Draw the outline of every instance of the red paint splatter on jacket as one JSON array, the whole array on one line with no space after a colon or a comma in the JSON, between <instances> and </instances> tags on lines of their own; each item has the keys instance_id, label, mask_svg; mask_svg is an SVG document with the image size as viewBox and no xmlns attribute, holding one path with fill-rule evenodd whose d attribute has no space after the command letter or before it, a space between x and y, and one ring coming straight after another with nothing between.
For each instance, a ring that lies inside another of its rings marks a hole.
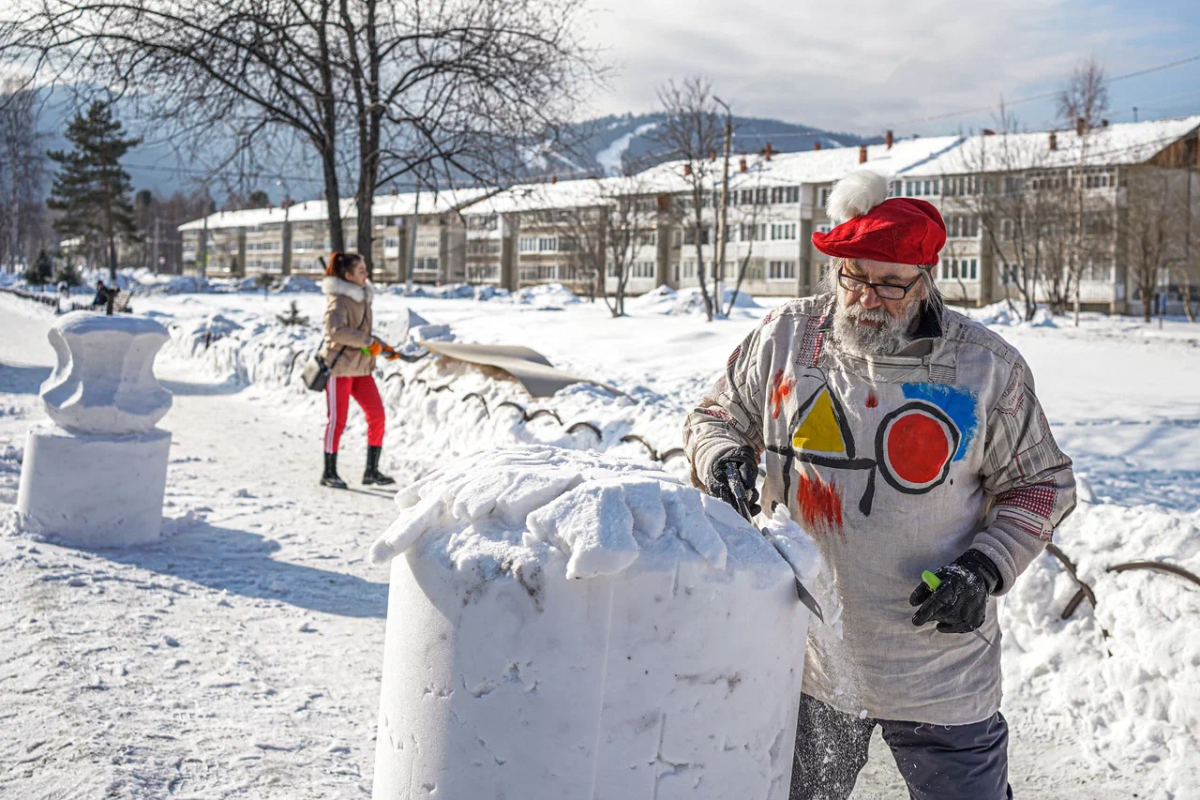
<instances>
[{"instance_id":1,"label":"red paint splatter on jacket","mask_svg":"<svg viewBox=\"0 0 1200 800\"><path fill-rule=\"evenodd\" d=\"M790 395L795 385L795 379L790 379L784 380L784 371L782 368L777 371L772 380L772 387L769 398L772 409L772 419L778 419L779 418L784 400Z\"/></svg>"},{"instance_id":2,"label":"red paint splatter on jacket","mask_svg":"<svg viewBox=\"0 0 1200 800\"><path fill-rule=\"evenodd\" d=\"M842 532L843 519L841 494L835 486L825 482L818 476L800 475L796 496L803 524L810 533L816 535Z\"/></svg>"},{"instance_id":3,"label":"red paint splatter on jacket","mask_svg":"<svg viewBox=\"0 0 1200 800\"><path fill-rule=\"evenodd\" d=\"M869 391L868 395L866 399L865 404L867 408L875 408L878 406L879 402L878 398L874 391Z\"/></svg>"}]
</instances>

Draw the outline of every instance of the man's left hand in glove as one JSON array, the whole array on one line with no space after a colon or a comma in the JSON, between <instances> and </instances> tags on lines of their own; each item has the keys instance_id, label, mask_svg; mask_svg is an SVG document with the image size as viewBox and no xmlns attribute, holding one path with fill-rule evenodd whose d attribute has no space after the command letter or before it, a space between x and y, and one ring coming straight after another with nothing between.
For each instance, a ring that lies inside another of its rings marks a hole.
<instances>
[{"instance_id":1,"label":"man's left hand in glove","mask_svg":"<svg viewBox=\"0 0 1200 800\"><path fill-rule=\"evenodd\" d=\"M982 553L973 549L967 551L952 563L934 572L941 582L935 592L922 582L909 598L910 606L920 606L912 618L913 625L921 626L931 621L937 622L937 631L944 633L969 633L981 627L986 617L988 597L1000 589L1001 575L994 563Z\"/></svg>"}]
</instances>

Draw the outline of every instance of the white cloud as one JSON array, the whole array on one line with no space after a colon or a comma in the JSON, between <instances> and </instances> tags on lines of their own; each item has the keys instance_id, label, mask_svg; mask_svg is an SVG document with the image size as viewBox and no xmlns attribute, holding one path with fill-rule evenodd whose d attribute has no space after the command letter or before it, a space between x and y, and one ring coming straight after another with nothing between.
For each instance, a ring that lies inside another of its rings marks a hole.
<instances>
[{"instance_id":1,"label":"white cloud","mask_svg":"<svg viewBox=\"0 0 1200 800\"><path fill-rule=\"evenodd\" d=\"M855 0L825 3L734 0L595 0L589 41L605 49L618 68L610 90L594 98L596 113L654 110L656 88L669 78L703 72L740 114L773 117L829 129L873 134L892 127L899 133L947 131L988 120L988 114L924 123L912 121L993 103L1002 95L1010 98L1051 90L1081 57L1095 52L1113 73L1168 61L1173 54L1156 47L1157 34L1169 28L1144 9L1126 13L1111 6L1074 0L947 1Z\"/></svg>"}]
</instances>

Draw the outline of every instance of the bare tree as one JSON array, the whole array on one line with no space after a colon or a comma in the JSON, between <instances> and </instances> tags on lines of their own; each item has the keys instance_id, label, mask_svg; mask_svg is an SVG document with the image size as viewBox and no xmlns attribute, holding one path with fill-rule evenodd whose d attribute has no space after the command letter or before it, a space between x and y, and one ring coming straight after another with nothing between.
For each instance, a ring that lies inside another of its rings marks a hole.
<instances>
[{"instance_id":1,"label":"bare tree","mask_svg":"<svg viewBox=\"0 0 1200 800\"><path fill-rule=\"evenodd\" d=\"M1085 238L1084 225L1086 200L1085 187L1091 131L1104 124L1103 118L1110 106L1105 70L1094 57L1088 57L1079 63L1059 93L1057 100L1057 110L1060 120L1069 128L1073 127L1078 138L1077 159L1069 188L1071 196L1070 203L1074 213L1067 224L1062 249L1065 259L1066 276L1063 281L1068 284L1072 301L1075 326L1079 325L1081 283L1083 265L1088 259L1088 242Z\"/></svg>"},{"instance_id":2,"label":"bare tree","mask_svg":"<svg viewBox=\"0 0 1200 800\"><path fill-rule=\"evenodd\" d=\"M724 226L732 240L732 232L736 232L741 243L746 243L745 251L739 254L734 288L723 314L727 318L732 312L753 259L755 244L765 236L765 226L760 227L759 219L761 210L768 199L768 189L762 185L764 162L758 161L745 173L741 173L741 180L735 181L730 193L731 200L736 196L736 202L731 203L727 211L732 211L733 221ZM721 249L723 261L725 242ZM714 296L719 308L720 300Z\"/></svg>"},{"instance_id":3,"label":"bare tree","mask_svg":"<svg viewBox=\"0 0 1200 800\"><path fill-rule=\"evenodd\" d=\"M1088 57L1078 64L1059 93L1057 99L1057 115L1066 127L1073 128L1081 123L1085 130L1099 126L1109 107L1109 98L1106 73L1102 65L1093 57Z\"/></svg>"},{"instance_id":4,"label":"bare tree","mask_svg":"<svg viewBox=\"0 0 1200 800\"><path fill-rule=\"evenodd\" d=\"M1132 168L1128 178L1128 208L1126 226L1126 240L1128 244L1127 264L1132 281L1141 301L1144 321L1150 322L1155 297L1172 267L1183 263L1186 246L1186 181L1189 176L1186 170L1147 166Z\"/></svg>"},{"instance_id":5,"label":"bare tree","mask_svg":"<svg viewBox=\"0 0 1200 800\"><path fill-rule=\"evenodd\" d=\"M638 264L653 260L656 264L656 227L658 199L636 174L628 174L621 177L593 181L594 201L570 208L564 218L565 229L571 240L576 264L594 275L600 294L613 317L624 316L628 286Z\"/></svg>"},{"instance_id":6,"label":"bare tree","mask_svg":"<svg viewBox=\"0 0 1200 800\"><path fill-rule=\"evenodd\" d=\"M711 297L707 289L703 247L708 241L708 225L705 219L704 208L712 205L717 149L723 143L724 129L713 95L711 82L701 76L691 76L678 85L672 80L658 90L658 100L664 117L652 134L654 140L663 150L662 154L677 162L689 196L677 208L695 247L698 280L708 320L712 321L719 299Z\"/></svg>"},{"instance_id":7,"label":"bare tree","mask_svg":"<svg viewBox=\"0 0 1200 800\"><path fill-rule=\"evenodd\" d=\"M197 143L218 134L233 137L229 161L262 148L304 142L321 166L332 249L346 250L341 202L347 173L357 202L357 247L371 263L372 203L376 189L406 176L429 192L458 179L500 183L522 169L525 155L553 140L573 111L579 87L593 76L590 55L574 36L581 0L165 0L13 0L15 22L4 31L3 53L52 77L69 76L128 95L141 114L166 133Z\"/></svg>"},{"instance_id":8,"label":"bare tree","mask_svg":"<svg viewBox=\"0 0 1200 800\"><path fill-rule=\"evenodd\" d=\"M1056 280L1061 284L1061 258L1055 257L1055 235L1060 229L1063 206L1054 182L1063 180L1051 157L1055 143L1047 138L1020 133L1018 121L1002 105L996 114L997 135L974 137L963 145L960 169L943 177L943 192L958 198L963 207L978 215L984 236L984 246L990 250L1001 272L1006 294L1010 287L1017 292L1023 307L1022 317L1028 322L1036 313L1039 293L1044 295Z\"/></svg>"},{"instance_id":9,"label":"bare tree","mask_svg":"<svg viewBox=\"0 0 1200 800\"><path fill-rule=\"evenodd\" d=\"M45 161L42 137L37 130L38 94L26 82L16 78L8 78L0 88L0 221L0 263L7 263L9 270L15 272L49 244L48 222L42 202Z\"/></svg>"}]
</instances>

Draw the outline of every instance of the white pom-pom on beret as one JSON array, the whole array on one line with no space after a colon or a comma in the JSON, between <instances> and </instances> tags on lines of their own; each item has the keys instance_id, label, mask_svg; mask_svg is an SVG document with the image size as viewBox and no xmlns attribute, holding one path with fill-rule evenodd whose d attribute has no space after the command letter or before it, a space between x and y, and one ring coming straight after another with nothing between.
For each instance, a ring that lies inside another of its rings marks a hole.
<instances>
[{"instance_id":1,"label":"white pom-pom on beret","mask_svg":"<svg viewBox=\"0 0 1200 800\"><path fill-rule=\"evenodd\" d=\"M863 215L886 200L888 192L888 178L871 170L861 169L850 173L835 184L829 196L826 206L827 213L836 224L840 224L850 219Z\"/></svg>"}]
</instances>

